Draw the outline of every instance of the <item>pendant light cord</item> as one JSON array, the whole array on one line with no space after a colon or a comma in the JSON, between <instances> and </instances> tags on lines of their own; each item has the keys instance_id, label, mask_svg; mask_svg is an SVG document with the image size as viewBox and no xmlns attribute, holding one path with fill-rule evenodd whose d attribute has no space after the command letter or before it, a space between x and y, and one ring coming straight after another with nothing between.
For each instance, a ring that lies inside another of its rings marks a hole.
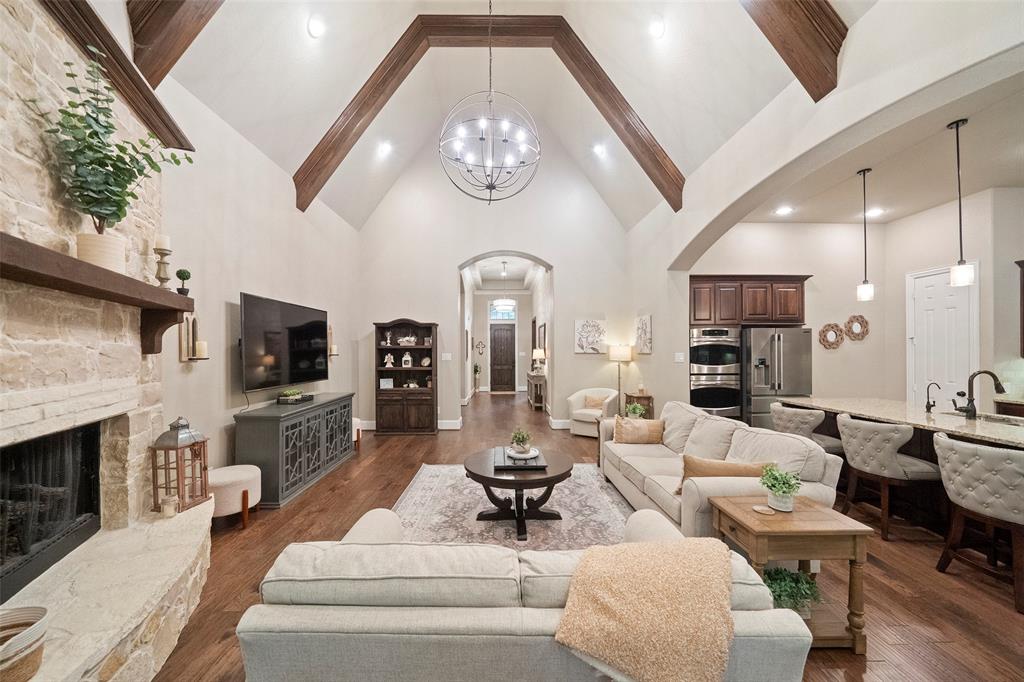
<instances>
[{"instance_id":1,"label":"pendant light cord","mask_svg":"<svg viewBox=\"0 0 1024 682\"><path fill-rule=\"evenodd\" d=\"M867 244L866 185L866 176L873 169L867 168L857 172L862 178L862 208L863 230L863 241L864 283L868 283L868 267Z\"/></svg>"},{"instance_id":2,"label":"pendant light cord","mask_svg":"<svg viewBox=\"0 0 1024 682\"><path fill-rule=\"evenodd\" d=\"M959 263L964 263L963 217L962 205L961 182L961 168L960 141L959 130L965 121L958 121L954 126L956 150L957 182L958 211L959 249Z\"/></svg>"},{"instance_id":3,"label":"pendant light cord","mask_svg":"<svg viewBox=\"0 0 1024 682\"><path fill-rule=\"evenodd\" d=\"M493 102L493 52L492 35L493 13L493 0L488 0L488 103Z\"/></svg>"}]
</instances>

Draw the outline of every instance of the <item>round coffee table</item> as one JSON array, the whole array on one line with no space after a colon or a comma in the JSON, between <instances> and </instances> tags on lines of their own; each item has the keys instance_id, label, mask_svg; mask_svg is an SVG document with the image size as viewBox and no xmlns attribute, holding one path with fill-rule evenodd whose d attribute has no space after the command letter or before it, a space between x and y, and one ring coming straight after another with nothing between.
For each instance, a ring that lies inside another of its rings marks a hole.
<instances>
[{"instance_id":1,"label":"round coffee table","mask_svg":"<svg viewBox=\"0 0 1024 682\"><path fill-rule=\"evenodd\" d=\"M555 485L571 477L573 465L572 459L564 454L548 451L543 452L547 465L545 470L532 470L494 471L494 447L469 456L465 461L466 476L482 485L487 496L496 509L480 512L476 520L516 520L517 540L523 541L527 539L526 520L561 520L561 515L556 511L540 509L550 497ZM524 502L524 490L547 488L539 498L527 497ZM494 493L494 488L514 491L514 498L500 497Z\"/></svg>"}]
</instances>

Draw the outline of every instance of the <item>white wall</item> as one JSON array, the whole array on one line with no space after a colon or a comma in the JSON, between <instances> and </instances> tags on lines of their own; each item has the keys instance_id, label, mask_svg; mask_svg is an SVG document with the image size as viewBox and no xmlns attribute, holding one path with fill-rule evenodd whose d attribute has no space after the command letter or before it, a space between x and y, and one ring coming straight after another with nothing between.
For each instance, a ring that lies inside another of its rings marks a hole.
<instances>
[{"instance_id":1,"label":"white wall","mask_svg":"<svg viewBox=\"0 0 1024 682\"><path fill-rule=\"evenodd\" d=\"M805 282L805 321L815 334L812 346L813 393L823 397L879 397L884 390L885 312L886 287L882 282L885 272L884 225L869 225L869 277L876 285L876 300L862 303L856 301L856 287L863 279L863 226L854 224L765 223L741 223L729 231L710 248L693 267L689 274L789 274L814 275ZM869 322L870 334L862 341L847 340L837 350L827 350L817 342L817 331L825 323L834 322L842 326L852 313L863 315Z\"/></svg>"},{"instance_id":2,"label":"white wall","mask_svg":"<svg viewBox=\"0 0 1024 682\"><path fill-rule=\"evenodd\" d=\"M176 332L170 329L165 336L162 357L165 414L168 421L181 414L210 438L211 466L230 464L233 453L233 414L246 407L239 364L239 294L243 291L327 310L341 356L330 360L329 381L303 386L317 392L353 390L354 356L351 301L357 296L357 232L319 201L303 214L295 208L294 188L291 177L170 77L162 82L158 93L197 148L194 165L163 171L164 233L172 238L171 271L183 266L191 270L190 292L195 301L201 339L208 341L211 360L193 363L179 363ZM276 390L249 394L253 405L275 398Z\"/></svg>"},{"instance_id":3,"label":"white wall","mask_svg":"<svg viewBox=\"0 0 1024 682\"><path fill-rule=\"evenodd\" d=\"M608 318L615 336L624 337L632 319L627 284L627 267L624 258L626 231L549 131L543 130L546 157L534 183L519 196L490 205L467 198L452 187L438 165L436 151L427 145L386 195L359 234L360 284L355 332L360 342L359 417L374 420L372 359L369 341L372 322L404 317L439 323L438 353L452 353L452 361L438 361L440 418L446 427L460 418L457 352L459 347L458 265L476 256L496 249L527 252L553 265L554 292L559 331L549 337L559 370L551 393L554 418L566 419L565 397L581 386L614 386L614 368L605 356L585 356L572 354L572 319L586 317Z\"/></svg>"}]
</instances>

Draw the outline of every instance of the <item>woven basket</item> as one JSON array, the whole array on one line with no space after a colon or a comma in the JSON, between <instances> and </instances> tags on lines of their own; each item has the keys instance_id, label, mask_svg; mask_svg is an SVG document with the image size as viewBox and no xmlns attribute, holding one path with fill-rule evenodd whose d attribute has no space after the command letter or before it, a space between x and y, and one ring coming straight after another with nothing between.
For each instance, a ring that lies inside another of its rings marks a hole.
<instances>
[{"instance_id":1,"label":"woven basket","mask_svg":"<svg viewBox=\"0 0 1024 682\"><path fill-rule=\"evenodd\" d=\"M40 607L23 607L10 609L0 609L0 679L4 682L27 682L37 673L42 662L47 621L47 609Z\"/></svg>"}]
</instances>

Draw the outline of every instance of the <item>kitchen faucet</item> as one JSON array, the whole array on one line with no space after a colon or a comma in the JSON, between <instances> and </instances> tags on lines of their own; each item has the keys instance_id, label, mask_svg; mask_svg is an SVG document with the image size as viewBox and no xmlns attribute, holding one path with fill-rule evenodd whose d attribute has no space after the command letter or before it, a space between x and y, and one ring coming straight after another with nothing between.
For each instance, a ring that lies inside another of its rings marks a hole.
<instances>
[{"instance_id":1,"label":"kitchen faucet","mask_svg":"<svg viewBox=\"0 0 1024 682\"><path fill-rule=\"evenodd\" d=\"M932 409L936 404L930 397L930 389L933 385L940 390L942 387L936 382L930 382L926 388L926 402L925 409L926 413L931 413Z\"/></svg>"},{"instance_id":2,"label":"kitchen faucet","mask_svg":"<svg viewBox=\"0 0 1024 682\"><path fill-rule=\"evenodd\" d=\"M982 374L990 376L993 381L996 394L1001 394L1005 393L1005 389L998 377L992 372L988 370L980 370L974 372L969 376L968 383L967 403L963 406L958 406L954 398L953 403L956 411L963 413L966 419L971 420L977 419L977 410L975 405L974 388L974 381L976 377Z\"/></svg>"}]
</instances>

